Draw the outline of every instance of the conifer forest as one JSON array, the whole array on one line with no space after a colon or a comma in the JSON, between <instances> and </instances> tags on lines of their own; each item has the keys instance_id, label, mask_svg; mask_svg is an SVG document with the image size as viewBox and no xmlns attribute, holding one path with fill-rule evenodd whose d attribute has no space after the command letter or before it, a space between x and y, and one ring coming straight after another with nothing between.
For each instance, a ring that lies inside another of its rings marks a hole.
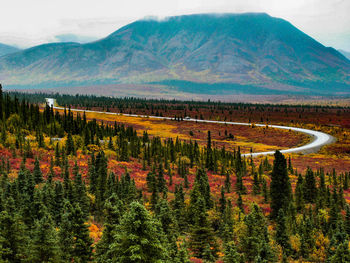
<instances>
[{"instance_id":1,"label":"conifer forest","mask_svg":"<svg viewBox=\"0 0 350 263\"><path fill-rule=\"evenodd\" d=\"M122 98L36 93L7 92L0 89L0 262L59 262L182 263L216 262L229 263L258 262L350 262L350 108L338 106L231 103L208 101L153 100L128 97ZM292 126L325 132L335 138L332 143L309 153L281 153L282 150L307 144L312 138L302 133L265 127L255 127L257 123ZM251 124L244 126L186 121L186 117L201 120L236 121ZM273 150L274 154L252 157L249 153ZM55 98L58 108L51 107L44 102L47 97ZM149 118L140 115L158 116L158 120Z\"/></svg>"}]
</instances>

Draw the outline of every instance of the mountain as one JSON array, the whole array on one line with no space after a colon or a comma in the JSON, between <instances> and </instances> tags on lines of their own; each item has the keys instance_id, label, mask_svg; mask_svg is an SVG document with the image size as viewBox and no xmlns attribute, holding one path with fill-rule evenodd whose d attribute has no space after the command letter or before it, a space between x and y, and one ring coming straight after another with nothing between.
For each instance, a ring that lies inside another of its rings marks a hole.
<instances>
[{"instance_id":1,"label":"mountain","mask_svg":"<svg viewBox=\"0 0 350 263\"><path fill-rule=\"evenodd\" d=\"M57 41L58 42L70 42L83 43L87 43L98 40L96 39L98 38L87 36L78 35L72 34L62 34L60 35L56 35L55 38Z\"/></svg>"},{"instance_id":2,"label":"mountain","mask_svg":"<svg viewBox=\"0 0 350 263\"><path fill-rule=\"evenodd\" d=\"M247 89L254 95L254 88L259 93L269 93L332 94L350 94L350 61L333 48L325 47L283 19L276 18L260 13L247 13L245 14L208 14L177 16L161 20L141 20L127 25L101 40L85 44L73 43L56 43L43 45L0 57L0 78L4 85L30 87L48 87L63 86L143 83L172 87L182 92L205 92L209 88L214 93L244 93Z\"/></svg>"},{"instance_id":3,"label":"mountain","mask_svg":"<svg viewBox=\"0 0 350 263\"><path fill-rule=\"evenodd\" d=\"M350 60L350 52L342 50L339 49L338 51L348 59Z\"/></svg>"},{"instance_id":4,"label":"mountain","mask_svg":"<svg viewBox=\"0 0 350 263\"><path fill-rule=\"evenodd\" d=\"M4 55L10 54L15 52L19 51L19 49L15 47L7 45L0 43L0 57Z\"/></svg>"}]
</instances>

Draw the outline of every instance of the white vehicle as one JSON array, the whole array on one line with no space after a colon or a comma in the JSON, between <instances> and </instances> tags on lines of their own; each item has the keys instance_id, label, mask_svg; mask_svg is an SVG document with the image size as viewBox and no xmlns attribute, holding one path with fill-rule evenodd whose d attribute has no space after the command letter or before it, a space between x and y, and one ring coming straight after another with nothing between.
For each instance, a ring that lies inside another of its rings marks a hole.
<instances>
[{"instance_id":1,"label":"white vehicle","mask_svg":"<svg viewBox=\"0 0 350 263\"><path fill-rule=\"evenodd\" d=\"M55 101L57 101L53 98L45 98L46 102L49 107L54 107L55 105Z\"/></svg>"}]
</instances>

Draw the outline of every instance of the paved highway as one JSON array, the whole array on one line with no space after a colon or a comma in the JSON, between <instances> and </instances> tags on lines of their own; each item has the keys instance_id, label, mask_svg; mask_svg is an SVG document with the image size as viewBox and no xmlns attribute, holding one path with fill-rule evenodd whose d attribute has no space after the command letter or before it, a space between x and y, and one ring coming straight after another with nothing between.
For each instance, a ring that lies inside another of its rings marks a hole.
<instances>
[{"instance_id":1,"label":"paved highway","mask_svg":"<svg viewBox=\"0 0 350 263\"><path fill-rule=\"evenodd\" d=\"M310 142L302 146L288 149L280 150L283 153L307 153L316 152L323 146L331 143L335 141L334 137L328 134L321 132L307 129L292 127L275 125L255 124L255 126L262 127L269 127L273 128L289 130L303 133L308 135L312 138ZM99 113L113 115L120 115L134 117L149 118L153 119L174 120L170 117L148 116L144 115L126 114L115 113L76 109L71 109L71 111L82 112L86 112ZM212 123L232 125L243 125L248 126L253 124L250 123L230 122L220 121L206 120L202 120L190 118L185 118L183 121L195 122ZM269 151L265 152L259 152L244 154L241 156L251 156L253 157L265 155L270 155L274 154L274 151ZM54 109L58 109L62 110L65 108L54 106L54 99L48 98L46 100L49 105L54 107Z\"/></svg>"}]
</instances>

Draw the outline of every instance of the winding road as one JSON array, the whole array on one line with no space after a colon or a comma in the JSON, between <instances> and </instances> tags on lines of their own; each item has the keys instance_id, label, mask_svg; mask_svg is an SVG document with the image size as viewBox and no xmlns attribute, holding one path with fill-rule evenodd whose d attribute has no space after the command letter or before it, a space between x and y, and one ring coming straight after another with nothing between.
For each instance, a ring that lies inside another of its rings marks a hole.
<instances>
[{"instance_id":1,"label":"winding road","mask_svg":"<svg viewBox=\"0 0 350 263\"><path fill-rule=\"evenodd\" d=\"M302 133L309 135L312 139L309 143L302 146L283 150L280 150L281 153L310 153L317 152L322 146L333 143L336 139L334 137L328 134L321 132L307 129L292 127L275 125L255 124L255 126L260 127L267 127L294 131ZM113 115L120 115L134 117L147 118L169 120L174 120L170 117L149 116L145 115L127 114L116 113L76 109L71 109L71 111L80 112L84 112L99 113ZM195 122L212 123L232 125L242 125L249 126L253 124L249 123L231 122L220 121L206 120L202 120L190 118L186 118L182 120L185 121ZM266 155L273 155L276 151L267 151L265 152L261 152L242 154L242 156L253 157L261 156ZM57 107L54 105L55 100L51 98L46 99L47 104L55 109L64 110L64 107Z\"/></svg>"}]
</instances>

